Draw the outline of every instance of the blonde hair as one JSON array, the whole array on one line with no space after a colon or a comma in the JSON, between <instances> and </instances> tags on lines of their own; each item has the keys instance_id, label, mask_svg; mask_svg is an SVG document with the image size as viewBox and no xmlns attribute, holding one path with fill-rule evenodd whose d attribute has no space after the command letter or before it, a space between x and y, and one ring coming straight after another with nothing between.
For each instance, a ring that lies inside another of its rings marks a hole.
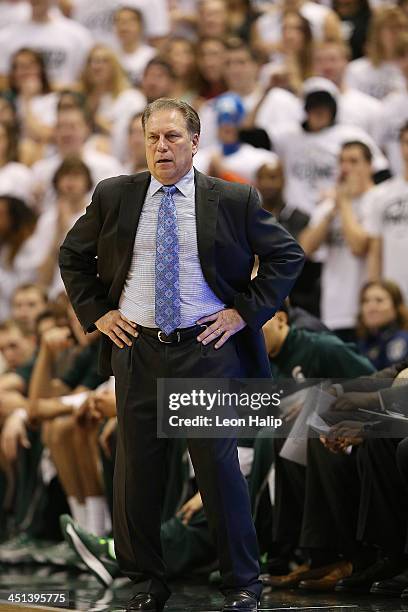
<instances>
[{"instance_id":1,"label":"blonde hair","mask_svg":"<svg viewBox=\"0 0 408 612\"><path fill-rule=\"evenodd\" d=\"M90 76L90 63L94 53L98 51L103 51L107 56L111 65L112 70L112 74L109 91L114 98L118 97L124 90L129 89L131 85L129 80L116 55L110 47L100 44L96 44L91 50L88 56L81 78L81 83L83 91L87 95L91 94L94 86L91 81Z\"/></svg>"},{"instance_id":2,"label":"blonde hair","mask_svg":"<svg viewBox=\"0 0 408 612\"><path fill-rule=\"evenodd\" d=\"M404 13L400 8L393 6L383 6L376 9L373 14L367 40L367 56L375 67L379 65L384 61L384 49L381 40L381 29L387 25L396 23L403 27L408 28L408 19Z\"/></svg>"}]
</instances>

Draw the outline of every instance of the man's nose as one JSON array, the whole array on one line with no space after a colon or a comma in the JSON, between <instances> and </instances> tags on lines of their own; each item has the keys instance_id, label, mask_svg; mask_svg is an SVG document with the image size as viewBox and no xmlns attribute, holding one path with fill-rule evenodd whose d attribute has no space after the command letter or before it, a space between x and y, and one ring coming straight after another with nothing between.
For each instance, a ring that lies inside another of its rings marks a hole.
<instances>
[{"instance_id":1,"label":"man's nose","mask_svg":"<svg viewBox=\"0 0 408 612\"><path fill-rule=\"evenodd\" d=\"M158 146L158 150L161 151L167 150L167 143L164 136L161 136L159 139Z\"/></svg>"}]
</instances>

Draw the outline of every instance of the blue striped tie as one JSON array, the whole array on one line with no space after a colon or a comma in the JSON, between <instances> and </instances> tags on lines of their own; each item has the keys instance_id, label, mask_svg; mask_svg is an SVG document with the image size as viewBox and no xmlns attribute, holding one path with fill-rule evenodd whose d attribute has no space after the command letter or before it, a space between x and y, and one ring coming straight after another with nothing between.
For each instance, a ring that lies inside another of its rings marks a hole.
<instances>
[{"instance_id":1,"label":"blue striped tie","mask_svg":"<svg viewBox=\"0 0 408 612\"><path fill-rule=\"evenodd\" d=\"M179 248L177 214L175 202L173 196L177 189L174 185L161 188L165 191L160 204L158 213L156 243L155 282L155 323L167 336L179 326L181 321L180 306L179 263Z\"/></svg>"}]
</instances>

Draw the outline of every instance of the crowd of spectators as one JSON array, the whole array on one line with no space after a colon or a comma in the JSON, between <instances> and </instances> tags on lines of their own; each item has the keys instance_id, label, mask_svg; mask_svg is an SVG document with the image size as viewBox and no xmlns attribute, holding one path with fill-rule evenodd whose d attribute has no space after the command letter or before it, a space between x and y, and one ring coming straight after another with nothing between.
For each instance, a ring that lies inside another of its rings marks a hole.
<instances>
[{"instance_id":1,"label":"crowd of spectators","mask_svg":"<svg viewBox=\"0 0 408 612\"><path fill-rule=\"evenodd\" d=\"M119 573L110 536L116 426L114 380L101 377L97 370L99 332L84 334L67 300L58 267L58 252L65 235L84 211L96 183L108 177L147 170L141 116L147 104L161 97L181 98L200 113L202 133L195 169L218 178L255 185L263 205L297 238L308 258L289 300L263 330L274 378L331 379L337 410L380 409L396 400L408 417L408 386L404 389L408 360L408 0L19 0L0 0L0 539L0 563L49 563L83 569L83 563L107 586ZM308 440L306 467L281 456L282 446L303 406L299 400L288 409L281 441L259 433L254 442L239 445L240 466L248 479L268 589L289 588L401 594L408 588L407 526L408 480L407 431L388 437L364 435L365 425L334 424L327 435ZM174 440L169 443L169 475L162 531L164 556L173 577L215 564L215 554L185 445ZM374 380L375 391L358 381ZM98 565L89 561L101 557L106 560ZM341 390L333 379L344 379Z\"/></svg>"}]
</instances>

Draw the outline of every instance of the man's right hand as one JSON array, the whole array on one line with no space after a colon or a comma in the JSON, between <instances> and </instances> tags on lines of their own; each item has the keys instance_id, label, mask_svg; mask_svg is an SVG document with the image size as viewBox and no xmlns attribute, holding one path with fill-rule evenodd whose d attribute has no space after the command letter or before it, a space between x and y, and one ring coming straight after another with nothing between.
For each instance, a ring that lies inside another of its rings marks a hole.
<instances>
[{"instance_id":1,"label":"man's right hand","mask_svg":"<svg viewBox=\"0 0 408 612\"><path fill-rule=\"evenodd\" d=\"M123 348L125 345L130 346L132 345L132 341L129 335L135 338L138 336L138 332L136 328L136 324L127 319L119 310L111 310L95 322L97 329L109 337L119 348Z\"/></svg>"}]
</instances>

